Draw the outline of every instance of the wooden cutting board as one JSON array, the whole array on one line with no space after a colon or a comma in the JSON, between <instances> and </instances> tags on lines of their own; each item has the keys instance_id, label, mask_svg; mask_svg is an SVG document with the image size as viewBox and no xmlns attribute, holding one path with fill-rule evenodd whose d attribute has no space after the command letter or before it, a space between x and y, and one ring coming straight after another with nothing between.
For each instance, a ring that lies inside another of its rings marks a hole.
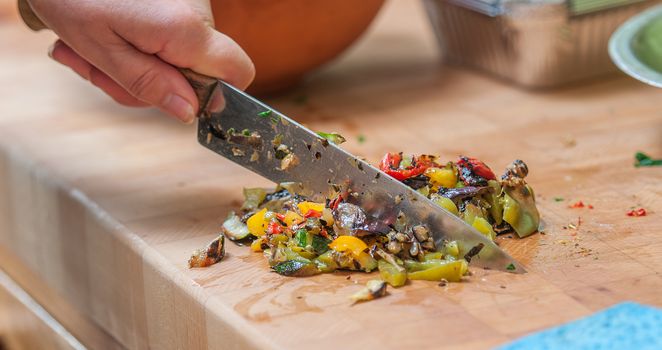
<instances>
[{"instance_id":1,"label":"wooden cutting board","mask_svg":"<svg viewBox=\"0 0 662 350\"><path fill-rule=\"evenodd\" d=\"M633 168L633 155L638 149L662 157L662 110L659 103L662 92L618 76L556 91L525 92L476 73L437 64L436 47L419 2L390 1L368 35L338 62L312 77L297 90L267 101L274 107L318 130L342 132L349 140L344 147L375 162L386 151L438 153L450 160L460 154L475 156L500 170L516 157L527 161L544 223L544 232L524 239L501 237L498 242L526 266L530 273L519 275L474 269L465 282L441 287L435 283L418 281L399 289L389 289L388 297L352 307L348 297L375 275L339 273L301 279L287 278L271 273L263 257L230 243L225 261L206 269L189 270L185 265L190 252L214 238L226 213L239 206L242 186L263 186L269 183L196 145L194 127L181 125L150 110L134 110L120 107L45 56L53 34L33 34L11 19L0 24L0 259L0 266L78 339L97 348L123 346L130 348L354 348L486 348L580 317L626 299L662 307L662 206L662 168ZM631 207L646 207L647 217L626 217ZM594 208L570 209L569 205L580 200Z\"/></svg>"}]
</instances>

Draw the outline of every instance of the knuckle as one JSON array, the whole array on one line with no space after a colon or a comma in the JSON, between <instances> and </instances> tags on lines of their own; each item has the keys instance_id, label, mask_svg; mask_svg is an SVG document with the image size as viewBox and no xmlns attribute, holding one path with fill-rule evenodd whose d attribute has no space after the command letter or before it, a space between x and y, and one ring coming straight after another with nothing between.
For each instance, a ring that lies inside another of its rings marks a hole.
<instances>
[{"instance_id":1,"label":"knuckle","mask_svg":"<svg viewBox=\"0 0 662 350\"><path fill-rule=\"evenodd\" d=\"M132 95L140 99L146 100L150 94L154 89L160 77L157 70L151 66L145 70L141 73L136 76L133 80L128 83L127 89Z\"/></svg>"}]
</instances>

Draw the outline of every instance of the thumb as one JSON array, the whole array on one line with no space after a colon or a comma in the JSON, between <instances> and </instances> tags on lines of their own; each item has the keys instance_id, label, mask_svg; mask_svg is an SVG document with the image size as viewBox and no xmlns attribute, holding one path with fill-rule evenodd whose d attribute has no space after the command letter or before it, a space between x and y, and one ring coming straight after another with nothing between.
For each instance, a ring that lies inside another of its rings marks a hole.
<instances>
[{"instance_id":1,"label":"thumb","mask_svg":"<svg viewBox=\"0 0 662 350\"><path fill-rule=\"evenodd\" d=\"M219 78L229 83L242 90L249 86L255 76L255 69L252 61L246 53L234 40L222 33L208 26L209 33L206 37L206 40L196 41L192 44L198 47L191 48L192 52L198 52L198 54L188 55L180 59L189 61L184 66L190 68L195 71L206 75ZM172 61L167 57L163 57L167 62L177 61L177 57L173 57Z\"/></svg>"}]
</instances>

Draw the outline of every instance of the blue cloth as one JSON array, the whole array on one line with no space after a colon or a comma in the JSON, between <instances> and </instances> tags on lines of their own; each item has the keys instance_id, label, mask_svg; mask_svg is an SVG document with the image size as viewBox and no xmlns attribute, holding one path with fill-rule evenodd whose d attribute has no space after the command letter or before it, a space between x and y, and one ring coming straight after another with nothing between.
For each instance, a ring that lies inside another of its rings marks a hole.
<instances>
[{"instance_id":1,"label":"blue cloth","mask_svg":"<svg viewBox=\"0 0 662 350\"><path fill-rule=\"evenodd\" d=\"M561 349L565 350L584 349L662 349L662 310L632 302L624 302L587 317L553 328L527 336L499 348L501 350L532 349Z\"/></svg>"}]
</instances>

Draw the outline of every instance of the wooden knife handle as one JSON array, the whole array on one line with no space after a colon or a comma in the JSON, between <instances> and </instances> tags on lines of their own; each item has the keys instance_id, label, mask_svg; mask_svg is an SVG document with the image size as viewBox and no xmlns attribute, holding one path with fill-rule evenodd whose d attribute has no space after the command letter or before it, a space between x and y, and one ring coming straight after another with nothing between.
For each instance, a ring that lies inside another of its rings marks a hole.
<instances>
[{"instance_id":1,"label":"wooden knife handle","mask_svg":"<svg viewBox=\"0 0 662 350\"><path fill-rule=\"evenodd\" d=\"M31 7L27 0L18 0L18 5L19 13L22 19L27 26L34 31L38 31L44 29L48 29L48 26L44 24L42 20L37 16Z\"/></svg>"},{"instance_id":2,"label":"wooden knife handle","mask_svg":"<svg viewBox=\"0 0 662 350\"><path fill-rule=\"evenodd\" d=\"M186 68L177 68L185 77L194 90L199 103L199 109L197 115L200 117L212 112L216 112L222 110L224 106L224 102L221 91L219 87L220 82L218 79L207 76Z\"/></svg>"}]
</instances>

